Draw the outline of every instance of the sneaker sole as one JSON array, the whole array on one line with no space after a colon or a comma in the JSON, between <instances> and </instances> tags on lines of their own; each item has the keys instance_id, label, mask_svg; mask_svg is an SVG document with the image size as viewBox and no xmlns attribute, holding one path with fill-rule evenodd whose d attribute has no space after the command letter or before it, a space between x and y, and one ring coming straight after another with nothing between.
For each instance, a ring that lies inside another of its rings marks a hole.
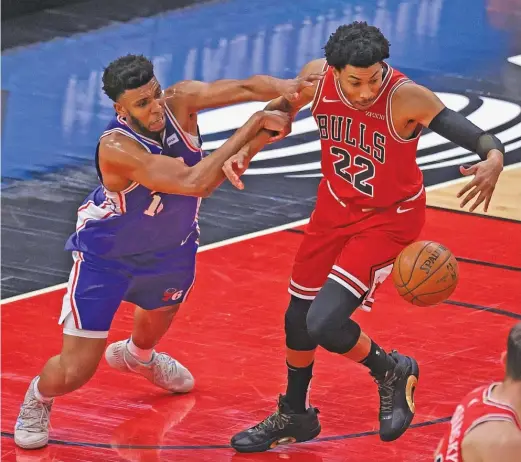
<instances>
[{"instance_id":1,"label":"sneaker sole","mask_svg":"<svg viewBox=\"0 0 521 462\"><path fill-rule=\"evenodd\" d=\"M396 440L402 436L410 426L415 415L415 412L411 412L406 419L403 426L400 428L399 432L392 435L392 437L383 435L384 436L380 435L380 439L385 442L391 442ZM419 366L416 360L409 357L411 364L411 371L408 377L416 376L416 383L412 392L412 401L414 404L414 392L418 382L419 382Z\"/></svg>"},{"instance_id":2,"label":"sneaker sole","mask_svg":"<svg viewBox=\"0 0 521 462\"><path fill-rule=\"evenodd\" d=\"M28 450L33 449L39 449L44 447L48 445L48 437L42 440L39 440L29 444L24 443L15 437L14 440L16 446L20 447L20 448Z\"/></svg>"},{"instance_id":3,"label":"sneaker sole","mask_svg":"<svg viewBox=\"0 0 521 462\"><path fill-rule=\"evenodd\" d=\"M269 440L269 442L261 443L256 445L244 446L235 446L231 444L232 448L241 453L249 453L264 452L274 448L281 445L285 445L304 442L309 441L315 438L320 434L321 430L321 425L319 424L316 428L311 431L307 438L295 438L290 436L282 438L274 439Z\"/></svg>"}]
</instances>

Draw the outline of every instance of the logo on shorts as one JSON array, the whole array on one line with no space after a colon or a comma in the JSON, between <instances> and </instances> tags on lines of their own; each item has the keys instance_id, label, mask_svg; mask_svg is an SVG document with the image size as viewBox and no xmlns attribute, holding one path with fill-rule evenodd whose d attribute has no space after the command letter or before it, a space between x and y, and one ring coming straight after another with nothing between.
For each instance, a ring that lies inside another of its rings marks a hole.
<instances>
[{"instance_id":1,"label":"logo on shorts","mask_svg":"<svg viewBox=\"0 0 521 462\"><path fill-rule=\"evenodd\" d=\"M182 297L184 292L183 290L179 290L175 288L169 288L164 292L162 300L164 301L168 301L170 300L174 301L178 300Z\"/></svg>"}]
</instances>

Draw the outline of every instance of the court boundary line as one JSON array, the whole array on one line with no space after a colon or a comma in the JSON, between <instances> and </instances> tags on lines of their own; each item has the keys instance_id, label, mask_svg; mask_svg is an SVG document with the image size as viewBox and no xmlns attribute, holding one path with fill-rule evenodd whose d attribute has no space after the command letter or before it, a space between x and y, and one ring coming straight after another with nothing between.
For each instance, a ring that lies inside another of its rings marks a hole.
<instances>
[{"instance_id":1,"label":"court boundary line","mask_svg":"<svg viewBox=\"0 0 521 462\"><path fill-rule=\"evenodd\" d=\"M222 247L236 243L271 234L300 226L306 225L309 221L309 218L303 219L269 228L226 239L199 247L198 253ZM17 295L0 300L0 306L2 306L18 301L57 291L67 287L67 282L59 284ZM456 184L463 183L470 180L469 177L462 177L426 187L426 191L432 191ZM502 171L505 171L517 168L521 168L521 162L506 166ZM468 213L474 216L483 216L479 214L472 214L469 212L458 211L462 213ZM454 211L451 209L445 209L448 211Z\"/></svg>"},{"instance_id":2,"label":"court boundary line","mask_svg":"<svg viewBox=\"0 0 521 462\"><path fill-rule=\"evenodd\" d=\"M112 449L149 450L172 451L179 450L200 450L233 449L231 445L155 445L138 445L118 444L102 443L80 442L51 439L49 439L48 445L58 446L79 447L98 449ZM355 433L318 437L308 441L293 443L301 445L350 439L357 439L369 436L374 436L379 434L379 429ZM411 424L408 430L413 430L417 428L421 428L449 422L452 416L446 416L430 420ZM2 432L0 437L5 438L14 439L14 434L10 432Z\"/></svg>"}]
</instances>

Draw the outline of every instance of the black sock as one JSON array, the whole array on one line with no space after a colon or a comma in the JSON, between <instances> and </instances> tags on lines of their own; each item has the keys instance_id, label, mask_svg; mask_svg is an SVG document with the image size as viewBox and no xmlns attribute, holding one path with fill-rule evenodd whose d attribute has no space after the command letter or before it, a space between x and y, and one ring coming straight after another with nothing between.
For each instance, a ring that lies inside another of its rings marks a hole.
<instances>
[{"instance_id":1,"label":"black sock","mask_svg":"<svg viewBox=\"0 0 521 462\"><path fill-rule=\"evenodd\" d=\"M306 367L302 368L297 368L287 363L288 371L288 380L286 394L286 401L292 410L297 413L302 413L306 411L306 401L309 385L312 375L313 363Z\"/></svg>"},{"instance_id":2,"label":"black sock","mask_svg":"<svg viewBox=\"0 0 521 462\"><path fill-rule=\"evenodd\" d=\"M378 376L384 376L387 371L394 369L396 363L394 359L390 356L380 347L373 341L371 339L371 345L369 355L361 363L370 369L373 375Z\"/></svg>"}]
</instances>

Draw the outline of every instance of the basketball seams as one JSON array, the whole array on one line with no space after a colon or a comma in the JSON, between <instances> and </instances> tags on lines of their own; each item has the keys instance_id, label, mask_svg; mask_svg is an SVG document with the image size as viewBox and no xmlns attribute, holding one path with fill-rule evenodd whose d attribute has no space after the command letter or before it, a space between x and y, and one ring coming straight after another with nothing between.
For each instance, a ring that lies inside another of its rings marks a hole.
<instances>
[{"instance_id":1,"label":"basketball seams","mask_svg":"<svg viewBox=\"0 0 521 462\"><path fill-rule=\"evenodd\" d=\"M404 287L406 287L412 279L416 265L417 262L425 248L431 244L438 244L432 241L428 241L420 250L417 254L417 255L412 265L411 264L411 269L410 276L407 282L403 281L403 279L402 278L402 282L404 282ZM410 289L413 290L415 289Z\"/></svg>"},{"instance_id":2,"label":"basketball seams","mask_svg":"<svg viewBox=\"0 0 521 462\"><path fill-rule=\"evenodd\" d=\"M454 282L454 283L447 287L443 288L443 289L427 293L423 293L419 295L415 296L411 299L411 303L414 303L414 300L419 300L421 304L425 302L422 302L420 297L422 297L439 293L447 291L457 285L457 281ZM426 304L423 306L434 306L431 304ZM440 302L438 303L442 303L444 302Z\"/></svg>"},{"instance_id":3,"label":"basketball seams","mask_svg":"<svg viewBox=\"0 0 521 462\"><path fill-rule=\"evenodd\" d=\"M451 252L448 252L448 255L446 259L440 264L438 268L432 272L433 273L427 276L427 277L414 287L410 289L405 293L402 295L407 295L419 287L427 281L442 268L443 268L449 259L453 256Z\"/></svg>"}]
</instances>

